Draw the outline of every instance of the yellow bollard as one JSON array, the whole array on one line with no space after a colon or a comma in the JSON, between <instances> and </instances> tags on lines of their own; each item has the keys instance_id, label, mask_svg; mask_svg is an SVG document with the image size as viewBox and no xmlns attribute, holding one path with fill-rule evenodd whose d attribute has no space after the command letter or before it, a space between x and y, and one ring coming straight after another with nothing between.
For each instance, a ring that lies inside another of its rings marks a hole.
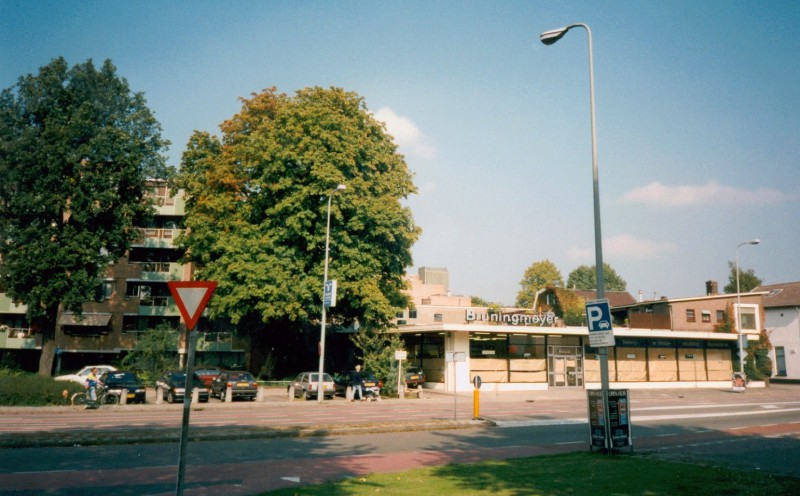
<instances>
[{"instance_id":1,"label":"yellow bollard","mask_svg":"<svg viewBox=\"0 0 800 496\"><path fill-rule=\"evenodd\" d=\"M479 411L479 406L480 402L479 397L480 397L479 388L478 390L477 388L473 390L473 419L476 420L480 418Z\"/></svg>"}]
</instances>

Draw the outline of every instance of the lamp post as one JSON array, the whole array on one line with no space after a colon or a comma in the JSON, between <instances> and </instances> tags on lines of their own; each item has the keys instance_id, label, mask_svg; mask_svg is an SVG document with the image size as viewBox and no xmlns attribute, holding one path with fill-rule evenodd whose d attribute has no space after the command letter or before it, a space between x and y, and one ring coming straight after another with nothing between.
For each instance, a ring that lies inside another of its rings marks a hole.
<instances>
[{"instance_id":1,"label":"lamp post","mask_svg":"<svg viewBox=\"0 0 800 496\"><path fill-rule=\"evenodd\" d=\"M736 321L738 333L740 368L740 372L744 378L743 336L744 337L741 320L741 307L740 286L739 275L740 277L739 262L739 248L744 245L756 245L760 243L760 239L751 239L737 245L736 252L736 279L737 301L737 316Z\"/></svg>"},{"instance_id":2,"label":"lamp post","mask_svg":"<svg viewBox=\"0 0 800 496\"><path fill-rule=\"evenodd\" d=\"M598 172L597 155L595 107L593 65L592 33L588 25L581 23L577 23L565 27L540 33L540 41L546 45L551 45L558 41L572 28L580 27L586 30L588 37L588 49L590 96L591 133L592 159L594 215L596 271L597 299L604 299L604 269L602 247ZM608 360L608 348L602 346L599 350L601 370L601 386L605 398L609 387Z\"/></svg>"},{"instance_id":3,"label":"lamp post","mask_svg":"<svg viewBox=\"0 0 800 496\"><path fill-rule=\"evenodd\" d=\"M335 193L346 189L345 184L339 184L335 189L330 192L328 196L327 215L325 251L323 285L321 321L321 335L319 345L319 350L318 391L318 402L322 402L324 398L323 383L325 349L326 327L326 313L325 292L328 279L328 266L329 254L330 232L330 222L332 198Z\"/></svg>"}]
</instances>

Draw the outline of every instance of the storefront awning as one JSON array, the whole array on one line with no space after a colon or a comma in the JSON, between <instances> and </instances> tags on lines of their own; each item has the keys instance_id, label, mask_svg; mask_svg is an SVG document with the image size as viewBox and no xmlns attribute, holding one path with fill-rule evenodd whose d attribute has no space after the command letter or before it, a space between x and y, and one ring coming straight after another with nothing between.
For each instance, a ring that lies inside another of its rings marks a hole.
<instances>
[{"instance_id":1,"label":"storefront awning","mask_svg":"<svg viewBox=\"0 0 800 496\"><path fill-rule=\"evenodd\" d=\"M59 325L66 326L83 326L102 327L108 325L112 316L110 313L84 313L79 318L76 314L70 313L63 313L59 320Z\"/></svg>"}]
</instances>

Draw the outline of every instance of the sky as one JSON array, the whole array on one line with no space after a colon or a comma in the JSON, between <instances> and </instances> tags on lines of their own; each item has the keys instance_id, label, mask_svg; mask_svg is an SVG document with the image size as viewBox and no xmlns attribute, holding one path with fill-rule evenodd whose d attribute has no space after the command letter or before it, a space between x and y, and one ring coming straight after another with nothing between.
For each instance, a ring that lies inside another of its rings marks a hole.
<instances>
[{"instance_id":1,"label":"sky","mask_svg":"<svg viewBox=\"0 0 800 496\"><path fill-rule=\"evenodd\" d=\"M288 95L308 86L337 87L360 94L373 115L387 124L420 189L406 201L423 233L413 248L414 267L447 267L451 292L513 306L526 268L547 258L559 268L564 279L579 265L595 265L591 128L587 31L576 27L550 47L539 42L539 33L577 23L587 23L592 33L600 209L604 260L624 279L632 296L646 298L704 296L706 280L727 284L732 260L769 284L800 281L800 31L800 1L722 1L368 1L28 1L0 0L0 88L7 88L61 55L72 65L91 59L98 65L109 58L134 91L143 93L171 144L168 163L177 167L189 136L197 129L219 135L219 125L242 108L239 99L273 86ZM738 245L759 238L759 245Z\"/></svg>"}]
</instances>

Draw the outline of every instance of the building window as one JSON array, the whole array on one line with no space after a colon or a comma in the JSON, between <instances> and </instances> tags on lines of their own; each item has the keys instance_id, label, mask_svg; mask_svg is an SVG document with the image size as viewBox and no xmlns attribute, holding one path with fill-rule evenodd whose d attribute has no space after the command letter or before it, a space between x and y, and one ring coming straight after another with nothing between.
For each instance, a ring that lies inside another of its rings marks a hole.
<instances>
[{"instance_id":1,"label":"building window","mask_svg":"<svg viewBox=\"0 0 800 496\"><path fill-rule=\"evenodd\" d=\"M716 319L717 323L721 323L725 322L725 311L723 310L717 310L716 313Z\"/></svg>"},{"instance_id":2,"label":"building window","mask_svg":"<svg viewBox=\"0 0 800 496\"><path fill-rule=\"evenodd\" d=\"M443 322L443 315L438 313L436 314L434 314L434 322Z\"/></svg>"},{"instance_id":3,"label":"building window","mask_svg":"<svg viewBox=\"0 0 800 496\"><path fill-rule=\"evenodd\" d=\"M695 310L693 309L687 309L686 312L686 318L687 322L696 322Z\"/></svg>"},{"instance_id":4,"label":"building window","mask_svg":"<svg viewBox=\"0 0 800 496\"><path fill-rule=\"evenodd\" d=\"M411 310L409 310L409 319L416 319L417 317L417 310L415 309Z\"/></svg>"},{"instance_id":5,"label":"building window","mask_svg":"<svg viewBox=\"0 0 800 496\"><path fill-rule=\"evenodd\" d=\"M404 312L402 311L396 313L396 318L401 319L404 317Z\"/></svg>"},{"instance_id":6,"label":"building window","mask_svg":"<svg viewBox=\"0 0 800 496\"><path fill-rule=\"evenodd\" d=\"M701 313L701 318L703 323L710 323L711 321L711 315L710 311L704 310Z\"/></svg>"},{"instance_id":7,"label":"building window","mask_svg":"<svg viewBox=\"0 0 800 496\"><path fill-rule=\"evenodd\" d=\"M753 305L748 305L742 304L739 308L737 304L734 306L738 308L737 313L737 321L741 321L740 327L741 331L745 331L757 332L758 329L757 306Z\"/></svg>"}]
</instances>

